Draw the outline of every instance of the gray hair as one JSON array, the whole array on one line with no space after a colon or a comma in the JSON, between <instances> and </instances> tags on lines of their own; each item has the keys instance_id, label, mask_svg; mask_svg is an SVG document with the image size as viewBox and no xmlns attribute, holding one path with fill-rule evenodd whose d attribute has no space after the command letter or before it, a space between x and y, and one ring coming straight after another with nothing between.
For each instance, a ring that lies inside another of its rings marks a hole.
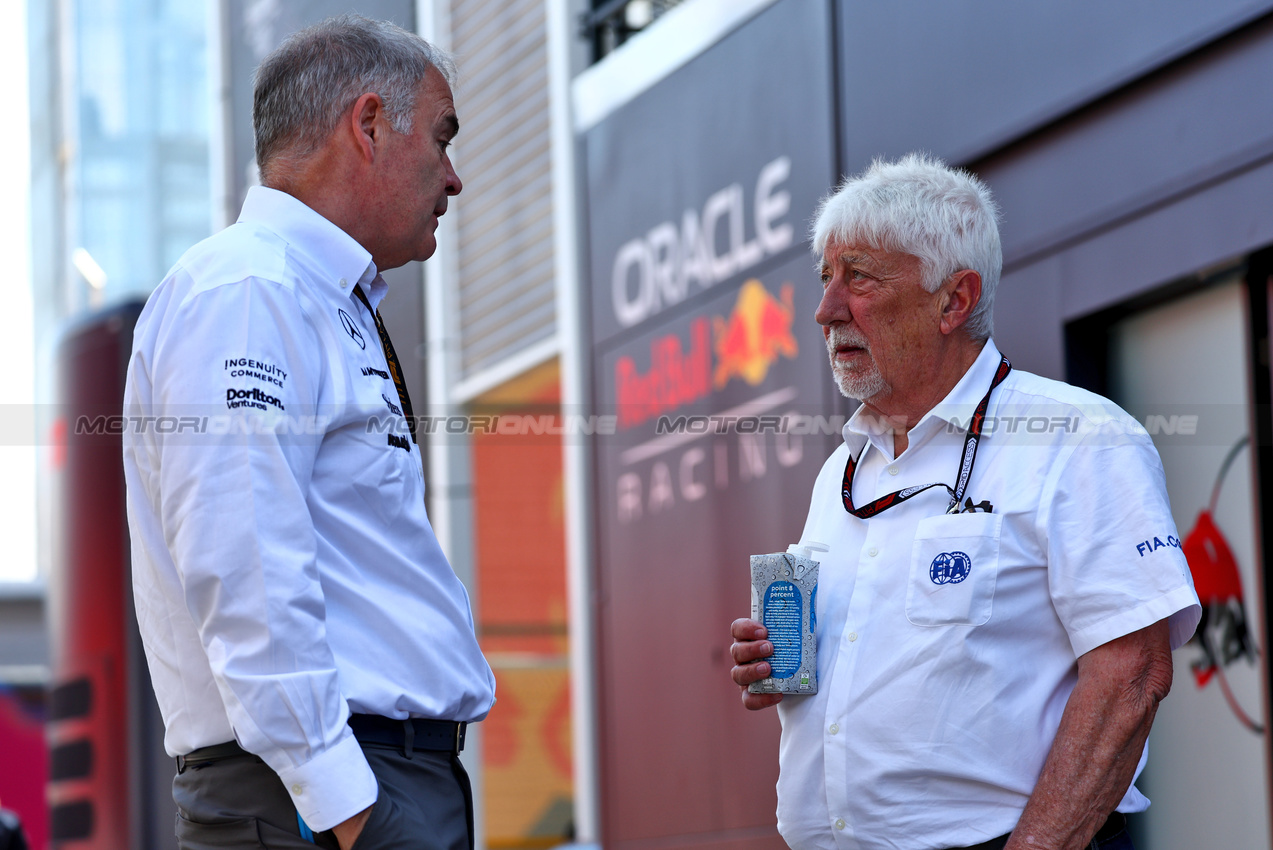
<instances>
[{"instance_id":1,"label":"gray hair","mask_svg":"<svg viewBox=\"0 0 1273 850\"><path fill-rule=\"evenodd\" d=\"M824 199L818 209L812 231L813 250L820 262L829 240L914 255L921 261L924 288L933 292L952 274L965 268L977 271L981 278L981 299L964 327L975 340L989 338L993 325L993 302L1002 267L1002 252L998 229L999 210L986 184L965 170L951 168L935 157L912 153L893 163L878 158L859 176L846 178L833 194Z\"/></svg>"},{"instance_id":2,"label":"gray hair","mask_svg":"<svg viewBox=\"0 0 1273 850\"><path fill-rule=\"evenodd\" d=\"M268 185L272 162L281 155L288 159L303 159L319 149L335 129L343 114L363 93L374 92L382 98L387 119L395 132L410 133L418 88L430 68L436 68L450 84L454 84L455 66L451 57L422 38L391 23L350 14L330 18L293 34L260 63L253 76L254 99L253 114L256 156L263 183Z\"/></svg>"}]
</instances>

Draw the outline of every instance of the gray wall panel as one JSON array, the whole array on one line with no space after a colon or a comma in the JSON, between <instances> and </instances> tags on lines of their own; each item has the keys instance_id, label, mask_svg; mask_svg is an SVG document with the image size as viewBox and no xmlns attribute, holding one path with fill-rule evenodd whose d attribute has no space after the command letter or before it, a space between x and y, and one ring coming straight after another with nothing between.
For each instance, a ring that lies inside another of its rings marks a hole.
<instances>
[{"instance_id":1,"label":"gray wall panel","mask_svg":"<svg viewBox=\"0 0 1273 850\"><path fill-rule=\"evenodd\" d=\"M976 166L991 184L1005 211L1003 231L1005 260L1010 266L1061 242L1095 232L1129 214L1190 191L1193 187L1273 154L1273 112L1263 106L1273 101L1273 21L1268 21L1145 80L1056 127Z\"/></svg>"},{"instance_id":2,"label":"gray wall panel","mask_svg":"<svg viewBox=\"0 0 1273 850\"><path fill-rule=\"evenodd\" d=\"M1273 160L1142 216L1062 253L1065 288L1061 304L1061 316L1068 320L1122 301L1156 286L1273 243Z\"/></svg>"},{"instance_id":3,"label":"gray wall panel","mask_svg":"<svg viewBox=\"0 0 1273 850\"><path fill-rule=\"evenodd\" d=\"M1065 280L1062 264L1056 257L1051 257L1003 276L996 294L994 339L999 348L1017 368L1056 379L1065 379L1065 348L1060 307Z\"/></svg>"},{"instance_id":4,"label":"gray wall panel","mask_svg":"<svg viewBox=\"0 0 1273 850\"><path fill-rule=\"evenodd\" d=\"M1273 206L1267 202L1273 195L1273 160L1130 219L1118 226L1004 274L996 300L996 342L1018 367L1056 378L1065 378L1064 323L1143 294L1172 281L1273 243Z\"/></svg>"},{"instance_id":5,"label":"gray wall panel","mask_svg":"<svg viewBox=\"0 0 1273 850\"><path fill-rule=\"evenodd\" d=\"M887 3L864 0L839 0L843 121L842 144L846 169L858 170L875 155L894 156L920 148L958 162L980 156L1272 9L1269 0L1076 0L1020 3L1015 0L896 0Z\"/></svg>"},{"instance_id":6,"label":"gray wall panel","mask_svg":"<svg viewBox=\"0 0 1273 850\"><path fill-rule=\"evenodd\" d=\"M1231 36L1020 143L973 165L991 186L1002 205L1005 273L996 304L996 339L1021 367L1056 377L1065 377L1064 323L1144 293L1173 280L1273 242L1273 209L1266 201L1273 189L1273 114L1260 106L1273 97L1273 21L1266 21Z\"/></svg>"}]
</instances>

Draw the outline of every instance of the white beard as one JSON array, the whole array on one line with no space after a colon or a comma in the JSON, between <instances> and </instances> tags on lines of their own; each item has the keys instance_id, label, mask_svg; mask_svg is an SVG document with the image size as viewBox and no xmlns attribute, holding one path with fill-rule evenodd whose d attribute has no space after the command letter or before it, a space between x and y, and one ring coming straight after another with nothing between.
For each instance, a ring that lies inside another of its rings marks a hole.
<instances>
[{"instance_id":1,"label":"white beard","mask_svg":"<svg viewBox=\"0 0 1273 850\"><path fill-rule=\"evenodd\" d=\"M871 354L866 339L859 333L843 326L830 327L826 340L829 357L834 376L842 394L846 397L866 401L886 390L888 386L879 371ZM846 345L862 348L870 359L867 368L860 367L853 368L837 360L836 355L837 348Z\"/></svg>"}]
</instances>

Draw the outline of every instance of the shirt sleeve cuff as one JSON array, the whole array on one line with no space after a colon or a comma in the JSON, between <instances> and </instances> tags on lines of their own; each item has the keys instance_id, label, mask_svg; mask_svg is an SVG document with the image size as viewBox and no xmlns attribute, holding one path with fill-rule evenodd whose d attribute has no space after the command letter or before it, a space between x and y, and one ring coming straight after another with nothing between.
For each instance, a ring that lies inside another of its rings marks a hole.
<instances>
[{"instance_id":1,"label":"shirt sleeve cuff","mask_svg":"<svg viewBox=\"0 0 1273 850\"><path fill-rule=\"evenodd\" d=\"M1188 641L1196 628L1201 616L1201 609L1198 599L1191 586L1183 585L1130 611L1121 613L1079 631L1071 634L1071 644L1077 658L1099 646L1165 619L1169 622L1170 646L1173 651Z\"/></svg>"},{"instance_id":2,"label":"shirt sleeve cuff","mask_svg":"<svg viewBox=\"0 0 1273 850\"><path fill-rule=\"evenodd\" d=\"M310 829L316 832L328 830L365 809L376 801L378 794L377 781L356 739L350 734L333 747L324 751L306 763L279 771L279 775L298 812Z\"/></svg>"}]
</instances>

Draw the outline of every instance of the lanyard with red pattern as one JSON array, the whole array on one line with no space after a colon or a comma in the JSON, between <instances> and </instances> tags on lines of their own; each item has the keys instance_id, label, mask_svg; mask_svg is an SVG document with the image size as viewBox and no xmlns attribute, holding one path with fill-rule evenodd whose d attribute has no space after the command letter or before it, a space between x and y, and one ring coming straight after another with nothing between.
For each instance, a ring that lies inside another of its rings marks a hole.
<instances>
[{"instance_id":1,"label":"lanyard with red pattern","mask_svg":"<svg viewBox=\"0 0 1273 850\"><path fill-rule=\"evenodd\" d=\"M856 462L851 453L846 465L842 481L842 498L845 511L859 518L867 519L934 487L944 487L951 495L951 503L946 513L956 513L969 482L991 393L1007 377L1012 367L1007 358L1003 356L987 392L976 408L965 439L963 453L956 486L952 488L944 483L937 483L907 488L887 494L859 508L854 507L851 491Z\"/></svg>"}]
</instances>

